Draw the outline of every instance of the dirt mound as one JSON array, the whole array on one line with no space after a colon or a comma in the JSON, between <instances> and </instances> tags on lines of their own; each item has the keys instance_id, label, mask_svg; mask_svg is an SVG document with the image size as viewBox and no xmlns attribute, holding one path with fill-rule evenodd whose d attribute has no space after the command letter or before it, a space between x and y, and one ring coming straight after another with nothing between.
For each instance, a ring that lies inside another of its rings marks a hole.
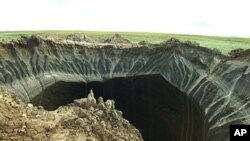
<instances>
[{"instance_id":1,"label":"dirt mound","mask_svg":"<svg viewBox=\"0 0 250 141\"><path fill-rule=\"evenodd\" d=\"M169 48L172 47L176 47L182 44L183 43L179 40L175 38L171 38L168 40L166 40L160 43L159 45L163 47Z\"/></svg>"},{"instance_id":2,"label":"dirt mound","mask_svg":"<svg viewBox=\"0 0 250 141\"><path fill-rule=\"evenodd\" d=\"M66 40L70 40L80 42L93 42L94 40L86 36L85 34L81 33L75 33L71 34L67 36L66 35Z\"/></svg>"},{"instance_id":3,"label":"dirt mound","mask_svg":"<svg viewBox=\"0 0 250 141\"><path fill-rule=\"evenodd\" d=\"M130 44L131 42L127 39L123 38L120 34L116 34L110 38L107 39L103 42L108 43L113 43L113 44L117 43Z\"/></svg>"},{"instance_id":4,"label":"dirt mound","mask_svg":"<svg viewBox=\"0 0 250 141\"><path fill-rule=\"evenodd\" d=\"M237 49L232 50L227 54L231 55L229 56L233 58L233 59L237 59L246 60L250 61L250 49L246 49L246 50L239 48Z\"/></svg>"},{"instance_id":5,"label":"dirt mound","mask_svg":"<svg viewBox=\"0 0 250 141\"><path fill-rule=\"evenodd\" d=\"M140 45L150 46L152 44L150 42L143 40L137 43Z\"/></svg>"},{"instance_id":6,"label":"dirt mound","mask_svg":"<svg viewBox=\"0 0 250 141\"><path fill-rule=\"evenodd\" d=\"M27 140L50 140L55 141L60 140L69 140L80 141L87 140L91 141L104 140L102 141L117 140L121 141L128 140L142 140L141 135L138 130L133 127L128 121L122 118L122 112L114 109L114 101L110 100L104 102L101 97L96 101L92 92L87 96L89 97L76 100L71 104L66 106L61 107L54 111L48 111L44 110L42 106L35 107L31 104L25 104L14 95L4 89L0 88L0 106L1 110L0 117L0 140L4 140L6 141L10 140L14 141Z\"/></svg>"}]
</instances>

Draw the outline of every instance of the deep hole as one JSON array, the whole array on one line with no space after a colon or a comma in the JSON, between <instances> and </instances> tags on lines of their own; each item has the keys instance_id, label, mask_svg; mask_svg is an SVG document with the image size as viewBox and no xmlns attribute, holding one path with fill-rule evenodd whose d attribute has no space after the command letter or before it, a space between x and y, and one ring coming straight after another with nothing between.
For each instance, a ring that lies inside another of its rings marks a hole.
<instances>
[{"instance_id":1,"label":"deep hole","mask_svg":"<svg viewBox=\"0 0 250 141\"><path fill-rule=\"evenodd\" d=\"M202 141L206 139L206 127L204 121L205 121L198 107L190 98L168 82L159 75L148 75L146 76L139 76L124 78L117 78L105 81L106 82L90 82L86 84L79 82L58 82L48 88L41 94L40 94L31 101L35 105L41 105L48 110L54 110L60 106L70 103L74 100L86 96L90 89L93 89L96 98L100 96L104 97L104 99L114 99L116 108L117 109L122 111L125 118L129 120L141 133L145 141L184 141L188 140L193 141Z\"/></svg>"}]
</instances>

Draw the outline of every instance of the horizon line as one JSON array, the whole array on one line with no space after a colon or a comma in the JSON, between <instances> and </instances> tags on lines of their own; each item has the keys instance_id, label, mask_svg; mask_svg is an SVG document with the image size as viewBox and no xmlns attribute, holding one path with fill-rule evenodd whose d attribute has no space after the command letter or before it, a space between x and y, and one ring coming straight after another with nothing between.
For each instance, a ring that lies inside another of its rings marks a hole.
<instances>
[{"instance_id":1,"label":"horizon line","mask_svg":"<svg viewBox=\"0 0 250 141\"><path fill-rule=\"evenodd\" d=\"M146 31L129 31L109 30L90 30L72 29L38 29L40 30L35 29L32 29L28 30L0 30L0 32L100 32L117 33L147 33L164 34L174 35L189 36L196 36L213 37L219 37L224 38L222 37L231 38L250 38L250 36L234 35L227 35L209 34L201 34L183 33L172 33L168 32Z\"/></svg>"}]
</instances>

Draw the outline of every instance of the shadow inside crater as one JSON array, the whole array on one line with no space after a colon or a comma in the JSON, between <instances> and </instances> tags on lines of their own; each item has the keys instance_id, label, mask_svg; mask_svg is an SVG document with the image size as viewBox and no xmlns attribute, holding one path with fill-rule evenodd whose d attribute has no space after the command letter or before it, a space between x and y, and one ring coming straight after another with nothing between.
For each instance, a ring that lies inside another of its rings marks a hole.
<instances>
[{"instance_id":1,"label":"shadow inside crater","mask_svg":"<svg viewBox=\"0 0 250 141\"><path fill-rule=\"evenodd\" d=\"M128 119L141 133L144 140L149 141L205 141L207 132L206 121L204 118L202 113L197 105L192 99L168 82L160 75L148 75L144 76L138 76L123 78L116 78L104 81L105 82L90 82L86 83L80 82L57 82L48 88L42 93L35 97L31 102L35 105L42 105L47 110L56 110L59 106L68 104L79 98L86 97L91 88L92 88L97 99L100 95L105 99L113 99L115 102L116 109L121 110L123 113L124 118Z\"/></svg>"}]
</instances>

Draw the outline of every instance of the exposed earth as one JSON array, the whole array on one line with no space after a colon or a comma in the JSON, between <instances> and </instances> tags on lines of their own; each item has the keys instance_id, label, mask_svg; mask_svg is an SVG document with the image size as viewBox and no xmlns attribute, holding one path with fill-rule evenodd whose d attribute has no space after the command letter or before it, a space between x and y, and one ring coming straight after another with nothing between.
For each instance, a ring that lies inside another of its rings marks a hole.
<instances>
[{"instance_id":1,"label":"exposed earth","mask_svg":"<svg viewBox=\"0 0 250 141\"><path fill-rule=\"evenodd\" d=\"M157 44L153 44L143 41L138 44L132 43L118 34L108 39L93 40L83 34L71 34L63 39L50 37L44 38L37 36L23 37L14 41L0 42L0 140L108 140L185 141L229 141L229 126L233 124L250 124L250 49L246 50L239 49L233 50L227 55L223 55L219 50L202 47L197 43L188 41L180 41L174 38ZM96 97L94 98L93 90Z\"/></svg>"},{"instance_id":2,"label":"exposed earth","mask_svg":"<svg viewBox=\"0 0 250 141\"><path fill-rule=\"evenodd\" d=\"M0 116L0 140L7 141L31 141L35 140L38 141L49 140L54 141L58 140L63 141L84 141L82 140L91 141L112 141L110 140L119 141L132 140L137 141L142 140L140 132L126 120L122 116L122 112L115 110L114 105L114 101L110 100L104 101L100 96L97 102L93 95L92 91L87 98L75 99L73 103L63 106L59 108L54 111L50 111L44 110L42 106L35 107L31 104L26 104L21 101L17 96L0 88L0 107L1 111Z\"/></svg>"}]
</instances>

